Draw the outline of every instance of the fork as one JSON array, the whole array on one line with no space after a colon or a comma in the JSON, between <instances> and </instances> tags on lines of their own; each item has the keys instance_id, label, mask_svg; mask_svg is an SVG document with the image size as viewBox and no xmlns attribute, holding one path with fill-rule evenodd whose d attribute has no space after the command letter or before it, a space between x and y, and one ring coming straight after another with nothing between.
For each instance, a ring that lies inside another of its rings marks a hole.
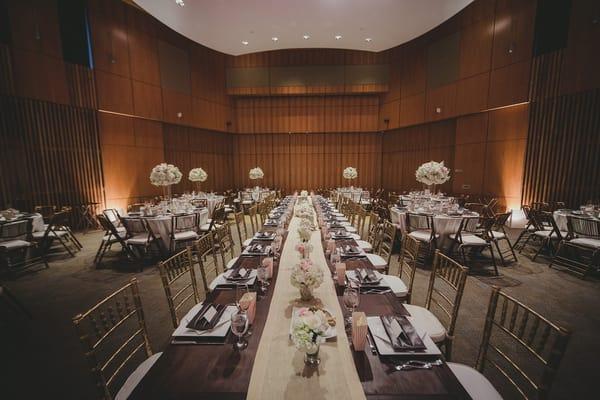
<instances>
[{"instance_id":1,"label":"fork","mask_svg":"<svg viewBox=\"0 0 600 400\"><path fill-rule=\"evenodd\" d=\"M402 371L414 369L430 369L434 366L439 366L443 364L442 360L439 359L432 362L426 362L418 360L410 360L402 364L394 365L393 368L397 371Z\"/></svg>"}]
</instances>

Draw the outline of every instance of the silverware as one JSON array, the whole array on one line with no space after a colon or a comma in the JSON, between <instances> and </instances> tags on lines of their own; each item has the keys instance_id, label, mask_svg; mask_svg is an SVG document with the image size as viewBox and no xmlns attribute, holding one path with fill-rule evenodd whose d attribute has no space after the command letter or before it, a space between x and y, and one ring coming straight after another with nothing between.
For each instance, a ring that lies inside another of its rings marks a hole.
<instances>
[{"instance_id":1,"label":"silverware","mask_svg":"<svg viewBox=\"0 0 600 400\"><path fill-rule=\"evenodd\" d=\"M369 332L367 335L367 340L370 348L373 355L378 355L377 350L374 344L374 339L371 338L371 334Z\"/></svg>"},{"instance_id":2,"label":"silverware","mask_svg":"<svg viewBox=\"0 0 600 400\"><path fill-rule=\"evenodd\" d=\"M401 364L392 366L397 371L402 371L416 369L432 369L433 366L439 366L443 364L442 360L440 359L431 362L427 362L419 360L410 360Z\"/></svg>"}]
</instances>

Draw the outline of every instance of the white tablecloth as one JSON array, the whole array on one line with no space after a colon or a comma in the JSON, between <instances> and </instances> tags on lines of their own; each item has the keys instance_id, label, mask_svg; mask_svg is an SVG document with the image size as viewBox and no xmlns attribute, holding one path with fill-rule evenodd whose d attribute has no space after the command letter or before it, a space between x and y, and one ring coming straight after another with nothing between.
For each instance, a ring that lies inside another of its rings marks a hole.
<instances>
[{"instance_id":1,"label":"white tablecloth","mask_svg":"<svg viewBox=\"0 0 600 400\"><path fill-rule=\"evenodd\" d=\"M166 249L169 249L170 245L171 225L171 216L158 216L160 217L148 218L146 220L150 228L155 235L160 235L160 239ZM208 220L209 213L207 209L202 209L197 213L200 219L199 225L207 224ZM189 218L194 218L190 213Z\"/></svg>"},{"instance_id":2,"label":"white tablecloth","mask_svg":"<svg viewBox=\"0 0 600 400\"><path fill-rule=\"evenodd\" d=\"M449 247L452 241L449 236L449 235L457 233L463 217L458 216L438 215L434 215L433 220L434 230L440 236L437 240L437 248L445 249ZM406 219L406 211L400 210L396 208L391 208L390 212L392 223L396 225L402 232L403 234L407 232ZM427 224L426 217L421 215L417 221L417 226L420 228L427 229ZM478 216L478 214L471 214L468 216Z\"/></svg>"},{"instance_id":3,"label":"white tablecloth","mask_svg":"<svg viewBox=\"0 0 600 400\"><path fill-rule=\"evenodd\" d=\"M45 230L44 220L43 219L42 215L38 213L34 213L24 218L29 219L32 221L32 232L41 232ZM1 216L0 217L0 221L5 222L7 222L5 218ZM15 221L16 221L22 218L22 214L17 217L20 217L14 220ZM12 221L7 221L10 222Z\"/></svg>"}]
</instances>

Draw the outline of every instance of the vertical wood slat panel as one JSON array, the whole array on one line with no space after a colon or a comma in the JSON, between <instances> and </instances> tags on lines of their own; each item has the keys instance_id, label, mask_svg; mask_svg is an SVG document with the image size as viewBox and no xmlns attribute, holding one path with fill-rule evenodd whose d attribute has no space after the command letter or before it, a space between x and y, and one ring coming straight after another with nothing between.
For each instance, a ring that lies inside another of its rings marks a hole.
<instances>
[{"instance_id":1,"label":"vertical wood slat panel","mask_svg":"<svg viewBox=\"0 0 600 400\"><path fill-rule=\"evenodd\" d=\"M2 141L0 161L3 171L0 178L2 208L9 205L26 210L32 209L35 204L75 205L90 202L104 203L104 193L96 113L92 110L32 100L0 96L0 134Z\"/></svg>"},{"instance_id":2,"label":"vertical wood slat panel","mask_svg":"<svg viewBox=\"0 0 600 400\"><path fill-rule=\"evenodd\" d=\"M598 201L600 197L600 176L597 172L600 165L599 157L600 149L600 89L558 96L563 72L563 50L534 57L530 92L531 96L529 131L526 154L523 184L523 203L530 203L536 201L563 201L570 207L576 207L590 200Z\"/></svg>"}]
</instances>

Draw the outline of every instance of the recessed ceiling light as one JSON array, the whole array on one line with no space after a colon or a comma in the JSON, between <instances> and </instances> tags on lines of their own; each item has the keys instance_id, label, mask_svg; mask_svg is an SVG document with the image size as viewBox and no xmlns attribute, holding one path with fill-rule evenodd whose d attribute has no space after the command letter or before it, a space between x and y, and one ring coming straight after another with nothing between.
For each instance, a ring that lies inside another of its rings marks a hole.
<instances>
[{"instance_id":1,"label":"recessed ceiling light","mask_svg":"<svg viewBox=\"0 0 600 400\"><path fill-rule=\"evenodd\" d=\"M340 35L335 35L335 39L338 40L342 39L342 36Z\"/></svg>"},{"instance_id":2,"label":"recessed ceiling light","mask_svg":"<svg viewBox=\"0 0 600 400\"><path fill-rule=\"evenodd\" d=\"M365 41L370 43L372 40L372 38L365 38Z\"/></svg>"},{"instance_id":3,"label":"recessed ceiling light","mask_svg":"<svg viewBox=\"0 0 600 400\"><path fill-rule=\"evenodd\" d=\"M250 43L247 41L243 40L241 43L244 45L248 45Z\"/></svg>"},{"instance_id":4,"label":"recessed ceiling light","mask_svg":"<svg viewBox=\"0 0 600 400\"><path fill-rule=\"evenodd\" d=\"M278 41L278 37L272 37L271 40L275 42Z\"/></svg>"},{"instance_id":5,"label":"recessed ceiling light","mask_svg":"<svg viewBox=\"0 0 600 400\"><path fill-rule=\"evenodd\" d=\"M175 3L180 6L183 7L185 4L183 0L175 0Z\"/></svg>"},{"instance_id":6,"label":"recessed ceiling light","mask_svg":"<svg viewBox=\"0 0 600 400\"><path fill-rule=\"evenodd\" d=\"M310 35L306 34L304 36L303 34L303 39L306 40L308 40L310 37Z\"/></svg>"}]
</instances>

